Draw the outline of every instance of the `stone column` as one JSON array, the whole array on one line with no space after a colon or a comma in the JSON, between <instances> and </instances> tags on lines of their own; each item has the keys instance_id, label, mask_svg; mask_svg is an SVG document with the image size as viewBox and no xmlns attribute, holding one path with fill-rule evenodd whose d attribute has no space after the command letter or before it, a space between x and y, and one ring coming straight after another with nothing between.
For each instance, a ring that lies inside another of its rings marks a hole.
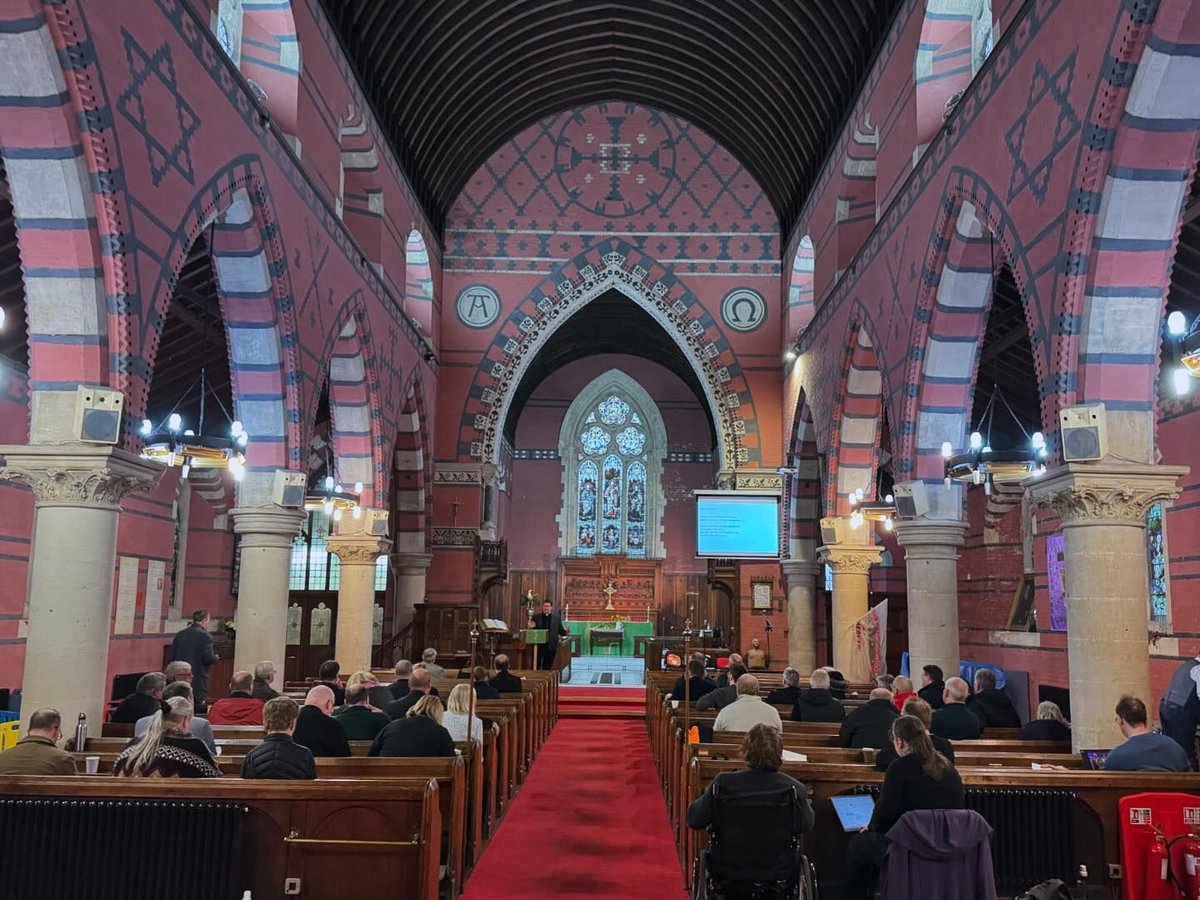
<instances>
[{"instance_id":1,"label":"stone column","mask_svg":"<svg viewBox=\"0 0 1200 900\"><path fill-rule=\"evenodd\" d=\"M788 664L798 670L802 675L810 673L816 666L816 640L815 623L816 579L821 571L820 564L815 562L789 560L782 562L781 567L787 583L787 630Z\"/></svg>"},{"instance_id":2,"label":"stone column","mask_svg":"<svg viewBox=\"0 0 1200 900\"><path fill-rule=\"evenodd\" d=\"M36 495L28 579L29 613L23 679L23 720L34 710L50 706L62 713L64 733L71 734L79 712L86 713L94 735L98 735L109 684L107 673L120 501L132 491L152 491L163 466L113 447L90 445L0 446L5 462L0 478L25 481Z\"/></svg>"},{"instance_id":3,"label":"stone column","mask_svg":"<svg viewBox=\"0 0 1200 900\"><path fill-rule=\"evenodd\" d=\"M392 562L396 569L396 625L397 631L411 623L415 615L415 604L424 601L426 586L426 574L432 560L432 554L406 553L393 554Z\"/></svg>"},{"instance_id":4,"label":"stone column","mask_svg":"<svg viewBox=\"0 0 1200 900\"><path fill-rule=\"evenodd\" d=\"M328 551L338 556L340 565L335 653L343 671L348 673L371 667L373 642L376 562L379 556L386 554L391 546L390 540L354 531L352 526L346 532L327 538Z\"/></svg>"},{"instance_id":5,"label":"stone column","mask_svg":"<svg viewBox=\"0 0 1200 900\"><path fill-rule=\"evenodd\" d=\"M883 548L878 546L833 545L818 548L819 559L831 566L833 573L832 628L833 652L832 664L851 681L862 682L869 680L870 674L865 664L865 657L855 654L854 628L857 623L868 612L869 572L872 565L881 561Z\"/></svg>"},{"instance_id":6,"label":"stone column","mask_svg":"<svg viewBox=\"0 0 1200 900\"><path fill-rule=\"evenodd\" d=\"M237 633L234 662L235 670L252 671L257 662L269 660L282 672L286 657L286 633L290 556L294 540L305 519L304 510L272 506L240 507L231 510L235 533L240 536L240 561L236 615Z\"/></svg>"},{"instance_id":7,"label":"stone column","mask_svg":"<svg viewBox=\"0 0 1200 900\"><path fill-rule=\"evenodd\" d=\"M958 551L963 543L966 523L959 521L917 519L898 521L895 526L898 542L905 550L906 558L910 670L915 680L925 664L937 664L948 676L958 674L960 661L957 586L957 569Z\"/></svg>"},{"instance_id":8,"label":"stone column","mask_svg":"<svg viewBox=\"0 0 1200 900\"><path fill-rule=\"evenodd\" d=\"M1069 463L1042 477L1024 482L1039 506L1052 509L1062 521L1065 556L1064 588L1068 619L1067 639L1073 742L1075 749L1114 746L1122 741L1114 722L1114 707L1121 694L1130 693L1142 698L1152 712L1156 705L1150 693L1148 636L1149 614L1145 514L1152 503L1171 501L1179 492L1176 481L1188 468L1104 462L1096 464Z\"/></svg>"}]
</instances>

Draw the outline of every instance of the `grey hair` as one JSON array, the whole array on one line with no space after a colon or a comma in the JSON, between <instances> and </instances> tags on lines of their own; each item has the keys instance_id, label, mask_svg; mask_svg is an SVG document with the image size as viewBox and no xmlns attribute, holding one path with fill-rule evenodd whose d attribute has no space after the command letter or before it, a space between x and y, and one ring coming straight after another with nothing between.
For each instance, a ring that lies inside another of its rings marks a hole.
<instances>
[{"instance_id":1,"label":"grey hair","mask_svg":"<svg viewBox=\"0 0 1200 900\"><path fill-rule=\"evenodd\" d=\"M277 671L274 663L270 661L261 661L255 665L253 673L254 679L264 681L268 680L268 676L273 676Z\"/></svg>"},{"instance_id":2,"label":"grey hair","mask_svg":"<svg viewBox=\"0 0 1200 900\"><path fill-rule=\"evenodd\" d=\"M788 667L783 670L782 677L782 683L786 686L798 686L800 682L800 673L794 667Z\"/></svg>"},{"instance_id":3,"label":"grey hair","mask_svg":"<svg viewBox=\"0 0 1200 900\"><path fill-rule=\"evenodd\" d=\"M167 683L167 677L161 672L152 672L142 675L139 679L136 686L136 693L141 694L150 695L165 688Z\"/></svg>"},{"instance_id":4,"label":"grey hair","mask_svg":"<svg viewBox=\"0 0 1200 900\"><path fill-rule=\"evenodd\" d=\"M184 674L189 674L193 671L191 664L185 661L173 661L166 666L163 671L164 675L169 683L178 681L180 676Z\"/></svg>"},{"instance_id":5,"label":"grey hair","mask_svg":"<svg viewBox=\"0 0 1200 900\"><path fill-rule=\"evenodd\" d=\"M829 689L831 683L829 673L823 669L816 669L810 675L810 687L814 689Z\"/></svg>"},{"instance_id":6,"label":"grey hair","mask_svg":"<svg viewBox=\"0 0 1200 900\"><path fill-rule=\"evenodd\" d=\"M154 713L149 726L127 763L130 772L139 774L151 764L162 742L164 732L169 728L176 731L181 730L181 725L193 716L194 709L191 703L185 699L177 697L167 701L169 711L165 716L162 709Z\"/></svg>"},{"instance_id":7,"label":"grey hair","mask_svg":"<svg viewBox=\"0 0 1200 900\"><path fill-rule=\"evenodd\" d=\"M394 671L397 678L404 678L411 674L413 666L411 662L407 660L399 660L395 666Z\"/></svg>"},{"instance_id":8,"label":"grey hair","mask_svg":"<svg viewBox=\"0 0 1200 900\"><path fill-rule=\"evenodd\" d=\"M957 676L946 679L944 693L950 696L956 702L964 702L969 695L969 688L965 680Z\"/></svg>"},{"instance_id":9,"label":"grey hair","mask_svg":"<svg viewBox=\"0 0 1200 900\"><path fill-rule=\"evenodd\" d=\"M422 662L431 663L435 661L437 657L437 650L431 647L425 649L422 653Z\"/></svg>"},{"instance_id":10,"label":"grey hair","mask_svg":"<svg viewBox=\"0 0 1200 900\"><path fill-rule=\"evenodd\" d=\"M1035 717L1039 720L1051 720L1066 723L1060 707L1055 703L1051 701L1043 701L1038 704Z\"/></svg>"}]
</instances>

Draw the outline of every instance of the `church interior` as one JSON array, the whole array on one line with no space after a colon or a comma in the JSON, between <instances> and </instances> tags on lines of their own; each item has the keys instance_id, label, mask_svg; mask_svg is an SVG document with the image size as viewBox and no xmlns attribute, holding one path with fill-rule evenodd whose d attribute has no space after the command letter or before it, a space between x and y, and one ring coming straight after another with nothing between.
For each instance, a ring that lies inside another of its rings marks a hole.
<instances>
[{"instance_id":1,"label":"church interior","mask_svg":"<svg viewBox=\"0 0 1200 900\"><path fill-rule=\"evenodd\" d=\"M222 897L399 898L739 897L718 818L696 819L747 771L802 787L786 876L756 879L744 897L1200 897L1200 551L1200 174L1200 0L126 0L0 0L0 893L12 897ZM982 822L987 889L934 874L918 894L899 885L902 823ZM907 756L925 778L962 780L954 804L910 807L886 837L878 823ZM307 751L295 724L357 706L380 717L340 755ZM209 783L142 777L164 734L197 743L207 722ZM389 752L384 737L416 715L454 736L454 755ZM808 694L832 697L845 720L887 706L882 736L858 744L841 722L804 719ZM312 775L241 778L276 738L298 748ZM112 878L124 833L153 852L137 885ZM964 699L982 727L941 747L939 717ZM740 823L742 862L780 836L752 809ZM868 841L845 827L839 798L875 797ZM33 752L64 754L67 775L4 766ZM1150 743L1182 764L1117 765ZM203 714L239 698L258 705L250 721ZM138 696L150 702L145 733L118 712ZM979 712L986 695L1002 695L1005 724ZM769 736L732 712L765 707ZM191 662L177 703L170 665ZM1057 878L1063 893L1024 893Z\"/></svg>"}]
</instances>

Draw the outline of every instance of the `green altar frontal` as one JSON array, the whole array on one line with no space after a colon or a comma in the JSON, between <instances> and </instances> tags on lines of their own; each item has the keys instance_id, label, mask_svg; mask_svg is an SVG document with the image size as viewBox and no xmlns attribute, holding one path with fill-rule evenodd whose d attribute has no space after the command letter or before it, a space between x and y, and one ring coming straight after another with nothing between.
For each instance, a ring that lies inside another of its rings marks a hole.
<instances>
[{"instance_id":1,"label":"green altar frontal","mask_svg":"<svg viewBox=\"0 0 1200 900\"><path fill-rule=\"evenodd\" d=\"M638 637L651 637L654 632L653 622L621 622L622 635L619 645L606 635L597 638L593 648L592 631L602 632L610 632L614 630L614 623L610 620L593 621L571 620L564 623L570 633L580 638L580 655L606 655L632 657L634 653L634 640Z\"/></svg>"}]
</instances>

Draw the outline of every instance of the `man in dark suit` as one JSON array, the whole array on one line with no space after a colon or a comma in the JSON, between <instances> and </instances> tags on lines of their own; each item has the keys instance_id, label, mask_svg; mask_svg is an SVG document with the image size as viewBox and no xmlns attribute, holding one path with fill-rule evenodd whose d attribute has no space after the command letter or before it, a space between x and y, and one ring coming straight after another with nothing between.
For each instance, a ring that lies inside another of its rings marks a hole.
<instances>
[{"instance_id":1,"label":"man in dark suit","mask_svg":"<svg viewBox=\"0 0 1200 900\"><path fill-rule=\"evenodd\" d=\"M982 724L980 718L967 707L965 702L969 693L968 685L962 678L952 677L946 681L943 697L944 703L942 708L934 711L929 732L949 740L967 740L979 738L982 732Z\"/></svg>"},{"instance_id":2,"label":"man in dark suit","mask_svg":"<svg viewBox=\"0 0 1200 900\"><path fill-rule=\"evenodd\" d=\"M538 668L546 670L553 668L560 637L569 635L568 631L563 624L560 615L556 613L550 600L544 600L541 605L541 612L531 618L529 628L544 629L547 635L545 644L538 649Z\"/></svg>"},{"instance_id":3,"label":"man in dark suit","mask_svg":"<svg viewBox=\"0 0 1200 900\"><path fill-rule=\"evenodd\" d=\"M408 712L418 701L431 692L432 678L429 672L425 669L417 668L411 674L409 680L409 692L400 699L391 702L384 708L384 712L393 720L404 718Z\"/></svg>"},{"instance_id":4,"label":"man in dark suit","mask_svg":"<svg viewBox=\"0 0 1200 900\"><path fill-rule=\"evenodd\" d=\"M409 689L408 684L408 680L412 671L412 663L407 660L400 660L394 667L395 679L388 687L393 699L398 700L407 694Z\"/></svg>"},{"instance_id":5,"label":"man in dark suit","mask_svg":"<svg viewBox=\"0 0 1200 900\"><path fill-rule=\"evenodd\" d=\"M796 703L800 695L800 673L794 668L788 667L783 670L782 677L782 687L771 691L766 698L767 703L773 705L786 705L791 706Z\"/></svg>"},{"instance_id":6,"label":"man in dark suit","mask_svg":"<svg viewBox=\"0 0 1200 900\"><path fill-rule=\"evenodd\" d=\"M706 693L696 702L696 709L701 710L713 709L719 711L736 701L738 697L736 685L737 679L747 673L744 663L731 663L727 671L730 681L728 685Z\"/></svg>"},{"instance_id":7,"label":"man in dark suit","mask_svg":"<svg viewBox=\"0 0 1200 900\"><path fill-rule=\"evenodd\" d=\"M482 666L475 666L471 672L473 687L477 700L497 700L501 699L500 692L497 688L488 683L488 671Z\"/></svg>"},{"instance_id":8,"label":"man in dark suit","mask_svg":"<svg viewBox=\"0 0 1200 900\"><path fill-rule=\"evenodd\" d=\"M199 609L193 612L191 624L175 635L170 651L170 662L176 661L189 663L192 671L193 698L197 706L202 705L207 697L208 681L208 669L219 658L213 651L213 642L208 630L210 619L207 610Z\"/></svg>"},{"instance_id":9,"label":"man in dark suit","mask_svg":"<svg viewBox=\"0 0 1200 900\"><path fill-rule=\"evenodd\" d=\"M293 737L294 742L308 748L315 757L349 757L351 753L345 731L331 715L334 705L333 691L327 685L317 685L310 689L306 696L305 705L300 709Z\"/></svg>"},{"instance_id":10,"label":"man in dark suit","mask_svg":"<svg viewBox=\"0 0 1200 900\"><path fill-rule=\"evenodd\" d=\"M879 749L892 746L890 730L892 723L899 715L892 702L892 694L887 688L876 688L871 691L868 703L848 714L841 726L839 735L841 746L845 748L870 748Z\"/></svg>"},{"instance_id":11,"label":"man in dark suit","mask_svg":"<svg viewBox=\"0 0 1200 900\"><path fill-rule=\"evenodd\" d=\"M498 690L501 694L510 693L519 693L523 690L521 679L509 671L510 661L507 655L499 654L495 657L494 664L497 673L489 681L490 685Z\"/></svg>"},{"instance_id":12,"label":"man in dark suit","mask_svg":"<svg viewBox=\"0 0 1200 900\"><path fill-rule=\"evenodd\" d=\"M918 696L927 703L934 710L940 709L944 704L943 695L945 687L944 672L939 666L932 664L924 665L920 676L922 685L918 692Z\"/></svg>"},{"instance_id":13,"label":"man in dark suit","mask_svg":"<svg viewBox=\"0 0 1200 900\"><path fill-rule=\"evenodd\" d=\"M994 673L987 669L979 669L974 676L974 685L975 693L967 700L967 706L980 720L983 728L1020 728L1022 723L1010 697L996 687L996 678Z\"/></svg>"},{"instance_id":14,"label":"man in dark suit","mask_svg":"<svg viewBox=\"0 0 1200 900\"><path fill-rule=\"evenodd\" d=\"M137 683L135 692L125 697L114 711L110 719L114 723L135 724L141 717L150 716L161 710L166 712L167 708L161 699L166 686L166 676L160 672L152 672L141 676Z\"/></svg>"}]
</instances>

